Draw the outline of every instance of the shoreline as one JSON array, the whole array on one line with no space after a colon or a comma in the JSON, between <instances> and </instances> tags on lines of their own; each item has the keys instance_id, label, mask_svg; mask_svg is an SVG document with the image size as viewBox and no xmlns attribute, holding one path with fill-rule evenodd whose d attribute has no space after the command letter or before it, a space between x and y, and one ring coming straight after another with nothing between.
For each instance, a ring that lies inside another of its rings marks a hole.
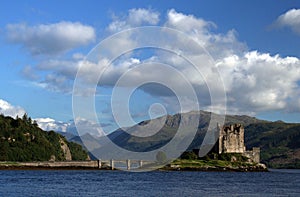
<instances>
[{"instance_id":1,"label":"shoreline","mask_svg":"<svg viewBox=\"0 0 300 197\"><path fill-rule=\"evenodd\" d=\"M115 168L113 169L106 163L102 163L98 161L65 161L61 162L0 162L0 170L82 170L117 171L122 171L122 169ZM228 166L183 166L177 165L169 164L154 170L155 171L192 171L215 172L269 172L268 168L263 164L259 164L248 166L240 166L236 167ZM132 168L132 171L138 171L140 170L137 168ZM126 169L124 167L124 171L131 171Z\"/></svg>"}]
</instances>

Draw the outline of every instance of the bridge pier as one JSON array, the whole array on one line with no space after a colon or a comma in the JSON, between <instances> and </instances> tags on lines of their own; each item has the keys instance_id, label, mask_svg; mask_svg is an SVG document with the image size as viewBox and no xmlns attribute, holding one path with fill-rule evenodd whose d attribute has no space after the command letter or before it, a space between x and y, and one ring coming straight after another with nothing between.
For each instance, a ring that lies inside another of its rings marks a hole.
<instances>
[{"instance_id":1,"label":"bridge pier","mask_svg":"<svg viewBox=\"0 0 300 197\"><path fill-rule=\"evenodd\" d=\"M124 160L113 160L113 159L101 161L100 159L98 160L97 161L98 165L97 163L99 169L101 169L103 166L103 162L105 166L108 162L111 170L115 170L115 165L116 165L124 169L124 165L124 164L126 165L125 168L126 169L129 171L129 170L138 168L142 168L145 163L147 164L148 161L142 160L132 160L128 159ZM121 165L118 164L122 163L121 164ZM119 166L123 166L123 167L121 167ZM133 163L133 167L132 165Z\"/></svg>"},{"instance_id":2,"label":"bridge pier","mask_svg":"<svg viewBox=\"0 0 300 197\"><path fill-rule=\"evenodd\" d=\"M102 167L102 165L101 160L97 160L97 164L99 169L103 168Z\"/></svg>"},{"instance_id":3,"label":"bridge pier","mask_svg":"<svg viewBox=\"0 0 300 197\"><path fill-rule=\"evenodd\" d=\"M141 159L139 162L139 166L141 169L143 165L143 161Z\"/></svg>"},{"instance_id":4,"label":"bridge pier","mask_svg":"<svg viewBox=\"0 0 300 197\"><path fill-rule=\"evenodd\" d=\"M114 160L112 158L110 161L111 170L114 170Z\"/></svg>"},{"instance_id":5,"label":"bridge pier","mask_svg":"<svg viewBox=\"0 0 300 197\"><path fill-rule=\"evenodd\" d=\"M126 160L127 166L127 170L130 170L131 164L130 160L128 160L130 159Z\"/></svg>"}]
</instances>

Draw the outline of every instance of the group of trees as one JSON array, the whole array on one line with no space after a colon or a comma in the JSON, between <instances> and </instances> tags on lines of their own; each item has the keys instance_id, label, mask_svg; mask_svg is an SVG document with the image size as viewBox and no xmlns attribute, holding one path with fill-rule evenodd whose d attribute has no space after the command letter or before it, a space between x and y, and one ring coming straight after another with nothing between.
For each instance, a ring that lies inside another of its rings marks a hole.
<instances>
[{"instance_id":1,"label":"group of trees","mask_svg":"<svg viewBox=\"0 0 300 197\"><path fill-rule=\"evenodd\" d=\"M17 117L16 119L2 115L0 115L0 161L47 161L54 155L56 160L61 161L65 160L64 154L61 148L59 140L62 139L67 142L74 160L84 160L87 158L87 154L80 145L68 142L63 136L53 131L48 132L43 130L38 127L38 124L25 114L22 118Z\"/></svg>"}]
</instances>

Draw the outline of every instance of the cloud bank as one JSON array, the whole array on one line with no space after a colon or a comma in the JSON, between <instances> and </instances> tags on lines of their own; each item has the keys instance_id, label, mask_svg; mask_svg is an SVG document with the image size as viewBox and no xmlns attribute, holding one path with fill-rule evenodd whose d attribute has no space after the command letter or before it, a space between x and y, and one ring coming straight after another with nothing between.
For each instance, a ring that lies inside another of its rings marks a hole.
<instances>
[{"instance_id":1,"label":"cloud bank","mask_svg":"<svg viewBox=\"0 0 300 197\"><path fill-rule=\"evenodd\" d=\"M42 24L34 26L30 26L26 24L7 24L6 28L8 40L13 43L20 45L27 50L33 55L48 55L59 54L81 46L86 45L95 40L96 35L93 27L86 25L84 25L78 22L73 23L73 22L62 21L62 22L50 24Z\"/></svg>"},{"instance_id":2,"label":"cloud bank","mask_svg":"<svg viewBox=\"0 0 300 197\"><path fill-rule=\"evenodd\" d=\"M270 111L300 112L300 60L296 57L283 57L278 54L274 55L261 51L249 50L246 44L238 40L237 33L234 28L224 33L217 33L217 24L204 19L178 12L171 8L165 15L150 9L130 9L127 15L119 17L115 16L112 22L105 29L110 32L115 32L142 25L161 25L165 27L173 28L183 32L205 48L212 56L224 82L229 111L235 113L254 113ZM64 22L55 24L30 27L22 24L8 26L8 31L19 31L24 34L11 35L10 40L21 44L33 54L44 53L53 53L54 49L62 52L88 43L95 39L94 28L77 23ZM180 72L187 76L196 89L199 97L203 101L210 100L204 80L190 69L183 60L175 55L169 55L163 52L156 53L154 52L151 57L143 58L136 53L130 53L112 63L104 73L102 85L108 87L113 87L115 83L123 73L144 62L156 61L172 65ZM34 70L37 74L44 73L39 75L39 80L35 75L27 77L51 90L71 93L72 85L81 62L80 55L76 54L73 59L52 59L43 61L33 66L24 68L24 73L32 73L27 70ZM300 33L300 10L293 9L278 17L277 22L280 26L287 26L297 33ZM165 78L166 74L161 70L152 70L132 72L130 78L134 81L143 80L147 78L158 79ZM102 58L95 64L86 64L83 68L89 78L84 79L86 83L97 76L97 72L107 64L108 59ZM128 35L107 47L111 53L117 53L119 49L125 46L136 46L135 39ZM146 93L167 102L169 97L175 96L159 89L161 88L148 87L143 89ZM49 32L54 32L54 44L45 43L43 39ZM201 56L191 47L190 52L195 61L201 61ZM71 37L58 30L64 25L70 27ZM213 82L214 72L208 68L205 73L207 79ZM168 75L167 80L180 87L180 81ZM209 102L204 102L200 105L205 109L209 109ZM180 46L174 46L174 51L179 51L184 44ZM182 42L179 37L174 43ZM33 41L33 35L37 35L37 39ZM60 40L62 45L58 44Z\"/></svg>"}]
</instances>

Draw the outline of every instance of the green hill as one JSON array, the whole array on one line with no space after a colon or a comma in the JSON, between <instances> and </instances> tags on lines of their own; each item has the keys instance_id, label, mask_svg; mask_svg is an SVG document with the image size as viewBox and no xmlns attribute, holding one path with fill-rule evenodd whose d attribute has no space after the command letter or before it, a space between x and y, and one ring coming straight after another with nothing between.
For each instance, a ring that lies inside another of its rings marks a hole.
<instances>
[{"instance_id":1,"label":"green hill","mask_svg":"<svg viewBox=\"0 0 300 197\"><path fill-rule=\"evenodd\" d=\"M300 124L294 124L278 121L275 122L251 124L245 127L245 142L247 147L251 147L256 146L261 148L261 160L265 163L270 167L275 168L300 168Z\"/></svg>"},{"instance_id":2,"label":"green hill","mask_svg":"<svg viewBox=\"0 0 300 197\"><path fill-rule=\"evenodd\" d=\"M61 135L53 131L48 132L43 130L38 127L37 123L25 114L22 118L17 117L16 119L2 115L0 115L0 161L45 161L54 160L58 161L71 160L86 160L88 157L86 151L84 151L80 145L73 142L69 142Z\"/></svg>"}]
</instances>

